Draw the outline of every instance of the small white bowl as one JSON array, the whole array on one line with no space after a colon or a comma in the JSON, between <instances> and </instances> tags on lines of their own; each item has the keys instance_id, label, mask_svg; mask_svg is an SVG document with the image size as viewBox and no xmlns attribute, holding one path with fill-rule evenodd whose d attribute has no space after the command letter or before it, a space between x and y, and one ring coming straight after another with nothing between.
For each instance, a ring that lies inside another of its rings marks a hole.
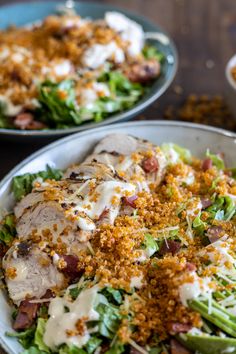
<instances>
[{"instance_id":1,"label":"small white bowl","mask_svg":"<svg viewBox=\"0 0 236 354\"><path fill-rule=\"evenodd\" d=\"M233 78L231 71L234 66L236 66L236 54L227 62L225 73L227 81L226 94L226 100L227 100L232 112L234 114L235 120L236 118L236 82Z\"/></svg>"}]
</instances>

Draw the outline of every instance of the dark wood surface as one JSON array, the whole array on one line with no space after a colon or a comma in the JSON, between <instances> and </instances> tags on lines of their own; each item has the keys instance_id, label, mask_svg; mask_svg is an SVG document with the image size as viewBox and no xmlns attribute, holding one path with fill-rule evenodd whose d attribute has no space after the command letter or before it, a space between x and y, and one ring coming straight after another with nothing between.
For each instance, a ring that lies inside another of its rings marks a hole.
<instances>
[{"instance_id":1,"label":"dark wood surface","mask_svg":"<svg viewBox=\"0 0 236 354\"><path fill-rule=\"evenodd\" d=\"M224 94L225 82L224 71L226 62L236 51L236 0L130 0L103 0L102 3L108 3L126 8L134 11L145 16L162 27L167 30L176 43L179 54L179 68L175 81L165 94L142 114L140 118L151 119L161 119L165 110L168 105L172 104L176 106L181 105L185 98L191 93L204 94ZM0 179L13 167L24 158L45 144L30 143L30 144L4 142L0 140ZM0 4L10 3L13 1L0 0ZM0 11L5 11L3 7Z\"/></svg>"}]
</instances>

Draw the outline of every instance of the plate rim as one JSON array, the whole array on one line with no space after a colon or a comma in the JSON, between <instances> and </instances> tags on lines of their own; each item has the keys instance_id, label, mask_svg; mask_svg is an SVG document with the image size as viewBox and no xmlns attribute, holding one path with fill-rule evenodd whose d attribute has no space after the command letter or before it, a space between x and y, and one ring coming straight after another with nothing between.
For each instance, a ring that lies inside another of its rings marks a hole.
<instances>
[{"instance_id":1,"label":"plate rim","mask_svg":"<svg viewBox=\"0 0 236 354\"><path fill-rule=\"evenodd\" d=\"M174 60L172 64L170 65L171 69L170 75L161 87L143 102L138 103L130 109L113 115L97 123L93 121L90 124L89 122L82 125L65 129L39 130L23 130L0 128L0 135L12 137L40 137L47 138L54 137L81 132L88 129L92 129L115 123L119 121L131 118L150 106L154 102L166 91L173 81L176 75L179 64L179 57L176 45L169 33L160 26L145 16L138 14L135 10L130 11L118 6L91 1L87 5L94 7L99 7L105 10L105 8L113 10L120 11L129 16L135 16L138 21L141 20L154 27L168 37L169 43ZM0 11L3 6L4 9L9 8L19 7L22 5L28 5L27 0L8 4L7 3L0 5ZM40 0L34 0L29 2L32 4L55 4L55 8L59 3L64 4L63 0L50 1ZM77 6L81 5L86 6L86 2L82 1L76 1Z\"/></svg>"}]
</instances>

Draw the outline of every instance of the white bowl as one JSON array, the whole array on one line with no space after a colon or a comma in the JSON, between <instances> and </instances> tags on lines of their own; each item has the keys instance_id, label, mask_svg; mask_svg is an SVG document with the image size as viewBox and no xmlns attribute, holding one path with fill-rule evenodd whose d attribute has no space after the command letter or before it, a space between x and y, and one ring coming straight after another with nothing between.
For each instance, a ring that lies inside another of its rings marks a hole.
<instances>
[{"instance_id":1,"label":"white bowl","mask_svg":"<svg viewBox=\"0 0 236 354\"><path fill-rule=\"evenodd\" d=\"M235 65L236 67L236 55L234 55L228 62L226 66L226 70L225 73L227 82L226 93L226 99L228 103L235 118L236 120L236 82L233 78L231 72L232 69Z\"/></svg>"},{"instance_id":2,"label":"white bowl","mask_svg":"<svg viewBox=\"0 0 236 354\"><path fill-rule=\"evenodd\" d=\"M47 146L30 156L13 169L0 183L0 209L10 209L13 204L13 199L10 191L10 187L13 176L29 172L34 172L45 169L46 163L64 169L69 165L83 159L92 148L97 141L106 135L115 132L120 132L146 139L148 139L157 144L161 144L164 142L173 142L190 149L192 153L199 157L203 156L208 147L214 152L224 152L226 157L226 163L230 166L234 165L235 159L236 134L223 130L195 124L166 121L142 121L138 122L125 123L107 126L87 131L67 137ZM10 316L11 310L3 293L0 293L0 306L1 310L0 323L0 343L5 350L11 354L17 354L22 352L22 348L15 339L8 338L3 334L7 331L12 331Z\"/></svg>"}]
</instances>

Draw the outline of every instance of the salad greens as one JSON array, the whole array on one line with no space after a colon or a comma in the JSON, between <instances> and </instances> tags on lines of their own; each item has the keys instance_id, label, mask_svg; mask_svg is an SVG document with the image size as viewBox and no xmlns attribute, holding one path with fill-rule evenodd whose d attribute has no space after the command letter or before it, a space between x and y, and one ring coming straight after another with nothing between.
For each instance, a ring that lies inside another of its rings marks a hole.
<instances>
[{"instance_id":1,"label":"salad greens","mask_svg":"<svg viewBox=\"0 0 236 354\"><path fill-rule=\"evenodd\" d=\"M217 167L217 169L222 170L226 169L225 168L225 166L224 161L220 155L212 154L208 148L206 152L206 157L210 158L212 161L213 165Z\"/></svg>"},{"instance_id":2,"label":"salad greens","mask_svg":"<svg viewBox=\"0 0 236 354\"><path fill-rule=\"evenodd\" d=\"M16 200L18 201L24 196L30 193L33 187L33 182L38 178L42 179L43 181L47 179L60 180L62 177L62 171L57 169L55 169L47 165L45 171L41 171L36 173L25 173L25 174L14 177L12 183L12 190Z\"/></svg>"},{"instance_id":3,"label":"salad greens","mask_svg":"<svg viewBox=\"0 0 236 354\"><path fill-rule=\"evenodd\" d=\"M39 100L40 106L37 111L39 120L40 120L55 128L65 128L81 124L84 120L93 119L97 122L106 118L109 114L128 109L134 105L144 92L144 87L137 83L133 83L126 78L120 71L108 71L110 72L105 72L98 78L98 82L101 82L105 84L109 87L111 94L110 96L101 97L97 99L87 107L79 107L76 103L75 82L72 80L65 80L59 83L59 84L48 81L44 82L40 87L40 91Z\"/></svg>"},{"instance_id":4,"label":"salad greens","mask_svg":"<svg viewBox=\"0 0 236 354\"><path fill-rule=\"evenodd\" d=\"M12 214L8 214L10 215L5 216L0 226L0 242L2 242L6 245L9 246L12 242L14 238L16 235L15 220L15 216Z\"/></svg>"},{"instance_id":5,"label":"salad greens","mask_svg":"<svg viewBox=\"0 0 236 354\"><path fill-rule=\"evenodd\" d=\"M60 128L64 128L75 125L78 125L82 123L81 117L75 103L75 97L74 82L71 80L65 80L59 83L55 83L48 81L42 83L39 89L39 98L40 108L38 108L37 113L40 120L48 124L53 127Z\"/></svg>"}]
</instances>

